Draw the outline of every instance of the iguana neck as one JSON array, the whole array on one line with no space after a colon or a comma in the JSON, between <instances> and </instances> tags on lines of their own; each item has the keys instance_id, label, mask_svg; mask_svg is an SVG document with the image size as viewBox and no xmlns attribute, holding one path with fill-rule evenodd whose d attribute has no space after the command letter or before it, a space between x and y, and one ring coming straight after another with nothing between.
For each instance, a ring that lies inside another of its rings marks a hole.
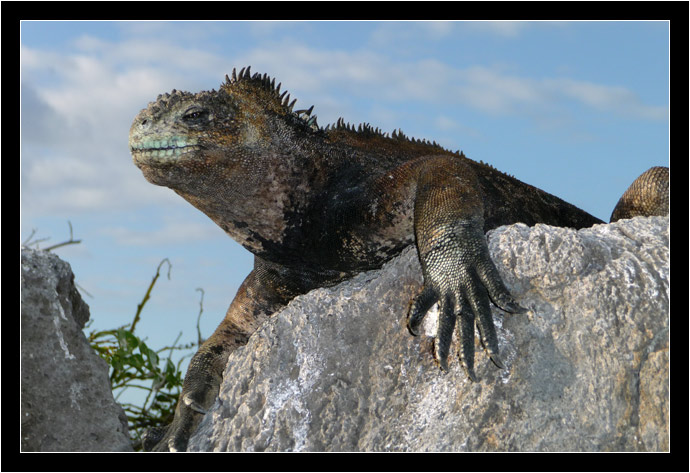
<instances>
[{"instance_id":1,"label":"iguana neck","mask_svg":"<svg viewBox=\"0 0 690 473\"><path fill-rule=\"evenodd\" d=\"M293 239L299 239L300 235L294 232L308 232L307 220L314 205L313 195L326 194L336 167L342 166L344 154L338 147L330 145L317 135L308 134L297 139L293 133L283 129L273 136L280 137L271 146L235 158L236 163L233 169L210 169L205 179L196 178L194 186L182 186L174 187L175 192L207 215L231 237L255 255L271 260L272 246L286 246L286 235Z\"/></svg>"}]
</instances>

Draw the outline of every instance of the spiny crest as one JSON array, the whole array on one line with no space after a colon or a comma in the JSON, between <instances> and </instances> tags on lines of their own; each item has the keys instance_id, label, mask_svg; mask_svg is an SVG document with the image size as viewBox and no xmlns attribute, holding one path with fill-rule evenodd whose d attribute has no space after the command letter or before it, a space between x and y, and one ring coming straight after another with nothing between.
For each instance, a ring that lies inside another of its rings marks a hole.
<instances>
[{"instance_id":1,"label":"spiny crest","mask_svg":"<svg viewBox=\"0 0 690 473\"><path fill-rule=\"evenodd\" d=\"M231 76L225 75L225 82L221 87L230 88L239 85L247 85L263 91L273 100L275 105L279 111L285 114L291 114L303 120L307 125L313 129L319 129L316 122L317 116L311 116L314 106L312 105L309 109L294 110L294 106L297 100L290 101L290 94L286 91L280 92L281 83L275 84L275 79L265 74L255 73L251 73L251 65L240 70L238 74L234 67Z\"/></svg>"},{"instance_id":2,"label":"spiny crest","mask_svg":"<svg viewBox=\"0 0 690 473\"><path fill-rule=\"evenodd\" d=\"M501 174L506 175L512 178L516 177L513 175L499 170L492 165L488 163L486 163L479 159L478 163L483 166L486 167L491 170Z\"/></svg>"},{"instance_id":3,"label":"spiny crest","mask_svg":"<svg viewBox=\"0 0 690 473\"><path fill-rule=\"evenodd\" d=\"M170 107L175 104L193 97L194 94L187 92L172 89L170 93L159 94L154 102L150 102L148 105L148 111L154 115L163 113Z\"/></svg>"},{"instance_id":4,"label":"spiny crest","mask_svg":"<svg viewBox=\"0 0 690 473\"><path fill-rule=\"evenodd\" d=\"M265 74L251 73L251 65L237 72L234 67L230 78L227 74L222 88L229 88L239 85L247 85L266 92L280 111L285 114L291 114L306 123L312 130L325 132L336 131L344 131L354 133L366 137L373 137L377 136L398 141L424 145L447 151L435 141L431 142L406 136L400 129L394 131L390 134L372 126L368 123L360 124L356 126L346 122L342 117L337 120L335 124L330 124L323 128L318 127L316 115L311 116L314 107L313 105L307 109L293 110L297 99L290 100L290 96L286 91L280 92L281 83L275 84L275 79ZM462 155L458 150L455 154Z\"/></svg>"},{"instance_id":5,"label":"spiny crest","mask_svg":"<svg viewBox=\"0 0 690 473\"><path fill-rule=\"evenodd\" d=\"M326 132L333 130L347 131L364 135L371 136L377 135L378 136L386 136L378 127L374 129L369 123L360 124L357 126L345 122L345 121L341 116L333 125L329 124L322 130Z\"/></svg>"},{"instance_id":6,"label":"spiny crest","mask_svg":"<svg viewBox=\"0 0 690 473\"><path fill-rule=\"evenodd\" d=\"M428 141L425 139L416 139L405 135L400 129L395 130L391 133L381 131L378 127L374 128L368 123L360 124L356 126L348 123L341 117L333 125L329 124L322 130L326 132L333 131L343 131L356 134L360 136L368 137L372 137L376 136L397 141L429 146L441 150L448 151L435 141ZM454 154L460 154L459 151Z\"/></svg>"}]
</instances>

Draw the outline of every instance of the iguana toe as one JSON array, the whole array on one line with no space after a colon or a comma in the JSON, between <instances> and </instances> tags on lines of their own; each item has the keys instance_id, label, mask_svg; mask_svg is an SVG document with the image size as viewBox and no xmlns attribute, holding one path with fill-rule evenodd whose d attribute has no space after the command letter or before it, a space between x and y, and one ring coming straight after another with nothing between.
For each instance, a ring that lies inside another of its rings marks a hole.
<instances>
[{"instance_id":1,"label":"iguana toe","mask_svg":"<svg viewBox=\"0 0 690 473\"><path fill-rule=\"evenodd\" d=\"M438 298L436 291L430 285L425 285L422 290L411 302L407 319L407 327L409 332L414 336L419 336L419 328L424 318L431 307L437 302Z\"/></svg>"},{"instance_id":2,"label":"iguana toe","mask_svg":"<svg viewBox=\"0 0 690 473\"><path fill-rule=\"evenodd\" d=\"M441 305L437 329L437 334L434 347L436 360L443 371L448 371L448 366L447 361L451 346L452 336L456 321L455 308L454 299L450 296L446 296L442 302Z\"/></svg>"}]
</instances>

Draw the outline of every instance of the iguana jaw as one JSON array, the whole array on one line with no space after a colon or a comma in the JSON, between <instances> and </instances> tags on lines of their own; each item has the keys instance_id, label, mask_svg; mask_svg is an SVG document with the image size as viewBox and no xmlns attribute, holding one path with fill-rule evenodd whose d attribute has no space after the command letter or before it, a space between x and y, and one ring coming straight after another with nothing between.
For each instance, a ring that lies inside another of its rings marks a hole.
<instances>
[{"instance_id":1,"label":"iguana jaw","mask_svg":"<svg viewBox=\"0 0 690 473\"><path fill-rule=\"evenodd\" d=\"M190 139L180 136L173 136L172 138L152 139L151 138L138 141L130 141L130 150L135 163L139 165L171 164L192 152L197 152L201 150L195 139Z\"/></svg>"},{"instance_id":2,"label":"iguana jaw","mask_svg":"<svg viewBox=\"0 0 690 473\"><path fill-rule=\"evenodd\" d=\"M133 130L130 135L129 147L134 164L139 168L147 180L153 184L175 188L188 181L194 180L189 174L190 168L198 167L205 161L203 148L196 139L177 133L146 134L137 132Z\"/></svg>"}]
</instances>

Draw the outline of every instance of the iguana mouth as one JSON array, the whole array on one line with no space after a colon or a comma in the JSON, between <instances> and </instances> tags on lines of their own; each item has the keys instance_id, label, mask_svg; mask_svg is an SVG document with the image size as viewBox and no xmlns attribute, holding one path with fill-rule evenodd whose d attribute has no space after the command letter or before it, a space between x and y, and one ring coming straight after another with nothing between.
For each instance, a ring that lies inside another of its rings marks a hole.
<instances>
[{"instance_id":1,"label":"iguana mouth","mask_svg":"<svg viewBox=\"0 0 690 473\"><path fill-rule=\"evenodd\" d=\"M197 145L197 141L183 138L175 138L171 139L153 139L136 142L130 144L130 152L138 158L166 160L167 159L175 159L191 152L198 151L202 148Z\"/></svg>"}]
</instances>

